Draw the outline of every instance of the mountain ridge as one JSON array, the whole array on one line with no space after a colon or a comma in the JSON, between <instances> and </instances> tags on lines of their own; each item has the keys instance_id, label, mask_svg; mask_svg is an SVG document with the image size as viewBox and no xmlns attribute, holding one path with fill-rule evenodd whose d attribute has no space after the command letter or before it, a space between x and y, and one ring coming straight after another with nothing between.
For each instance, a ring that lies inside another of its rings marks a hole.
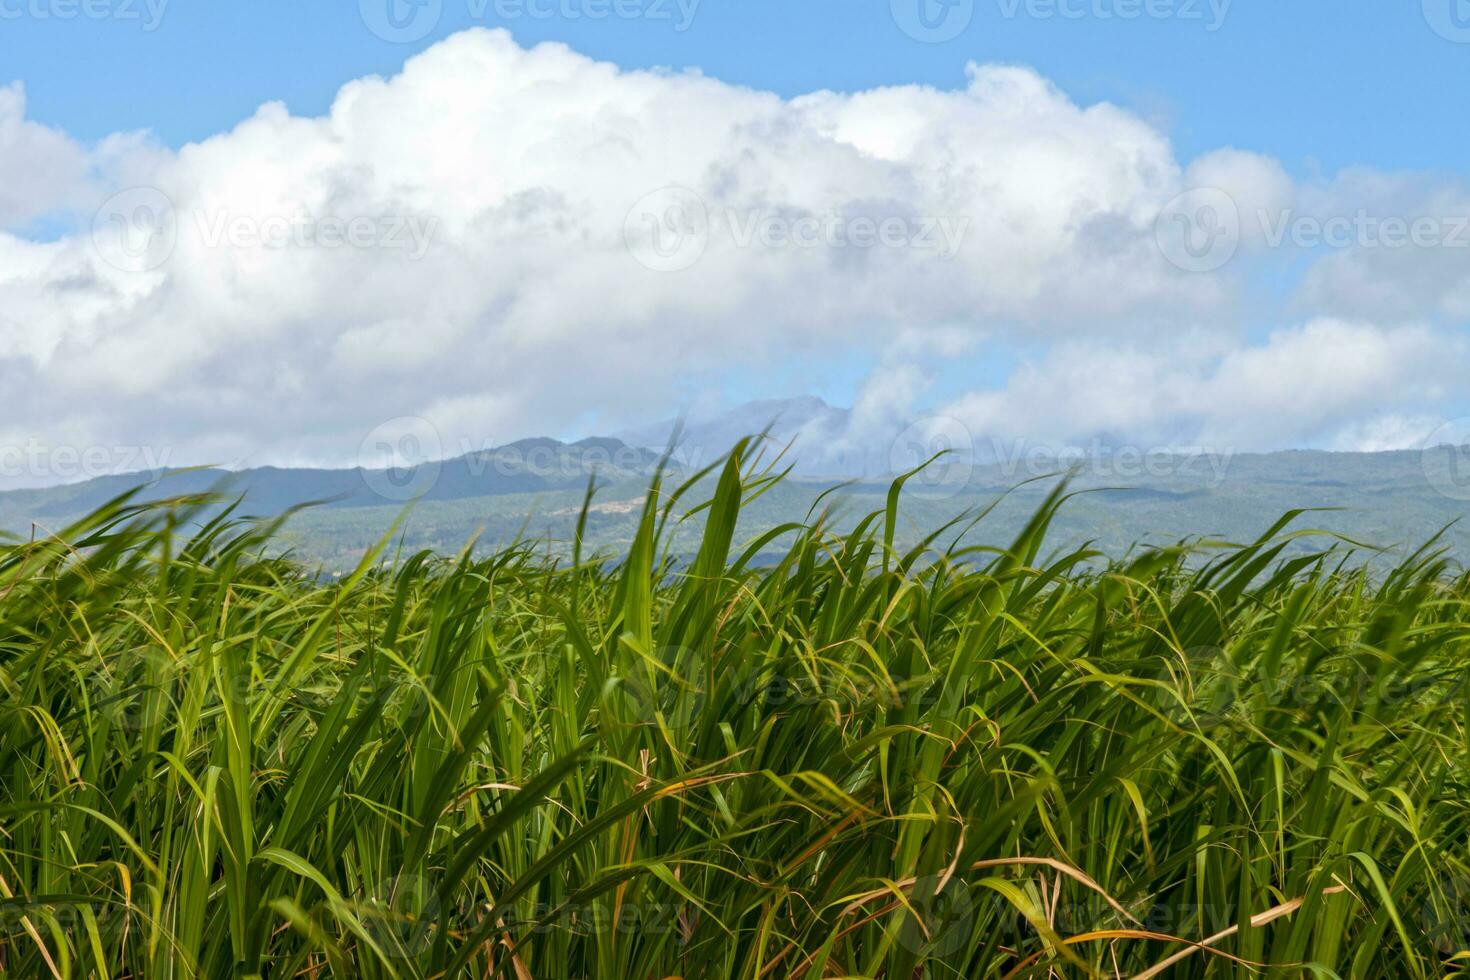
<instances>
[{"instance_id":1,"label":"mountain ridge","mask_svg":"<svg viewBox=\"0 0 1470 980\"><path fill-rule=\"evenodd\" d=\"M1456 558L1470 562L1470 532L1456 524L1470 513L1470 469L1464 449L1439 448L1362 453L1310 449L1220 455L1104 453L1070 460L1024 457L986 464L961 455L946 457L904 485L901 540L921 528L934 529L962 512L1005 501L985 525L1000 544L1031 500L1070 471L1074 489L1089 491L1070 502L1056 526L1069 540L1094 541L1114 553L1141 542L1163 542L1204 534L1235 540L1253 539L1288 511L1307 508L1310 522L1345 538L1395 546L1418 545L1450 526L1444 540ZM23 540L34 526L51 532L131 490L139 503L210 492L240 499L240 513L270 518L304 504L317 503L292 519L305 551L331 564L348 563L390 528L411 504L404 540L418 546L453 552L477 536L486 547L527 534L548 541L570 541L589 481L596 476L598 491L586 527L588 541L618 547L632 538L640 502L667 448L638 447L618 437L592 436L571 442L541 436L402 469L281 467L180 469L109 475L59 487L0 492L0 533ZM881 508L894 469L917 465L882 452L868 453L875 467L852 478L800 467L746 512L753 535L808 511L821 497L855 514ZM796 402L764 401L698 424L696 452L675 452L667 462L673 476L692 473L716 461L741 436L735 426L772 413L774 445L846 421L850 416L816 398Z\"/></svg>"}]
</instances>

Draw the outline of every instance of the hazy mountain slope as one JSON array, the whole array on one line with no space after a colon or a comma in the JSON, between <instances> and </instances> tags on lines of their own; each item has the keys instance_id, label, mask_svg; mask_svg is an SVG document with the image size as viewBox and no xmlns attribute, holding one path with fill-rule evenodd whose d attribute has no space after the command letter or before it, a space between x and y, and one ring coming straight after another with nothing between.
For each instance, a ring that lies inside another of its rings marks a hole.
<instances>
[{"instance_id":1,"label":"hazy mountain slope","mask_svg":"<svg viewBox=\"0 0 1470 980\"><path fill-rule=\"evenodd\" d=\"M671 419L614 433L614 437L630 445L663 452L678 432L676 457L694 469L726 454L741 438L768 430L772 444L780 449L793 440L798 440L793 456L799 472L844 475L823 468L824 455L818 449L845 434L850 416L850 410L834 407L814 395L794 398L756 401L743 404L726 412Z\"/></svg>"},{"instance_id":2,"label":"hazy mountain slope","mask_svg":"<svg viewBox=\"0 0 1470 980\"><path fill-rule=\"evenodd\" d=\"M1439 492L1426 478L1420 453L1375 454L1288 453L1230 459L1222 477L1202 478L1191 471L1129 482L1094 473L1077 474L1072 485L1078 491L1054 522L1051 545L1059 549L1089 542L1114 557L1141 543L1160 545L1211 538L1240 542L1253 540L1290 509L1329 508L1301 515L1295 527L1320 529L1402 555L1465 516L1468 504ZM539 540L555 552L568 552L582 498L578 490L424 502L412 512L402 532L405 547L457 551L476 535L486 547L515 538ZM912 484L903 499L898 537L900 545L910 545L964 512L995 506L964 540L968 545L1009 544L1057 480L1041 480L1018 487L1015 475L992 468L976 471L966 486ZM383 533L400 510L393 508L310 510L292 521L290 534L305 554L322 557L332 567L348 564ZM641 479L627 479L602 486L587 524L588 547L617 551L632 541L645 484ZM796 478L778 486L750 504L740 519L740 540L749 540L768 528L805 515L833 483ZM849 528L865 514L883 509L888 484L872 481L850 485L823 498L836 528ZM703 518L696 516L672 531L675 554L691 554L699 540ZM1451 526L1442 541L1460 561L1470 563L1470 528ZM1294 546L1297 552L1324 545L1324 539L1307 539Z\"/></svg>"},{"instance_id":3,"label":"hazy mountain slope","mask_svg":"<svg viewBox=\"0 0 1470 980\"><path fill-rule=\"evenodd\" d=\"M398 470L353 468L332 470L267 467L234 472L213 469L179 470L104 477L69 486L43 490L26 490L0 494L0 529L19 532L33 522L53 529L69 519L90 511L124 493L142 486L137 499L145 501L210 491L241 499L242 513L270 516L310 502L328 510L400 508L414 499L426 503L571 490L581 493L593 472L610 481L645 475L657 463L658 455L607 439L591 439L569 444L550 439L531 439L441 462Z\"/></svg>"},{"instance_id":4,"label":"hazy mountain slope","mask_svg":"<svg viewBox=\"0 0 1470 980\"><path fill-rule=\"evenodd\" d=\"M589 474L599 473L599 490L586 533L590 546L616 549L628 543L658 453L604 438L569 444L539 438L409 471L262 469L227 475L219 471L175 472L145 488L144 499L222 488L244 496L243 513L272 516L300 503L324 502L294 517L287 535L304 554L334 568L348 565L390 527L409 501L419 498L402 530L404 547L457 551L475 536L488 547L519 537L538 539L561 551L571 539ZM1470 530L1454 524L1470 511L1470 473L1456 470L1464 455L1447 447L1430 451L1365 454L1295 452L1227 457L1151 457L1147 462L1120 455L1085 461L1073 478L1076 495L1053 525L1056 546L1090 541L1115 555L1142 541L1157 544L1210 537L1252 540L1289 509L1322 508L1299 519L1298 526L1322 528L1379 547L1414 548L1449 526L1443 541L1457 558L1470 562ZM1018 530L1055 479L1025 482L1050 471L1029 463L973 467L963 462L934 468L939 479L916 478L905 488L899 542L913 542L957 515L1001 501L969 538L970 543L1003 543ZM23 537L33 523L51 531L148 478L122 475L68 487L0 493L0 528ZM751 537L773 525L803 517L834 482L797 474L746 509L740 530ZM883 507L887 478L862 480L825 498L840 526ZM826 424L841 413L816 399L788 406L791 425ZM725 419L697 432L710 448L736 441L736 421ZM674 548L693 547L702 522L697 517L674 531ZM763 403L741 418L748 422L779 404ZM711 449L696 462L709 463L719 455ZM675 461L673 478L688 468Z\"/></svg>"}]
</instances>

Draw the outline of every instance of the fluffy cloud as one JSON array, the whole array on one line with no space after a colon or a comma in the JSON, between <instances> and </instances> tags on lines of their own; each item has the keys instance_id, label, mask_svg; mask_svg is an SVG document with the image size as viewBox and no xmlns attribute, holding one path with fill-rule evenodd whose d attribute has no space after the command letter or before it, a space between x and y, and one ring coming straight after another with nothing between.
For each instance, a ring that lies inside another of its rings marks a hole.
<instances>
[{"instance_id":1,"label":"fluffy cloud","mask_svg":"<svg viewBox=\"0 0 1470 980\"><path fill-rule=\"evenodd\" d=\"M1329 312L1386 319L1420 317L1462 323L1470 320L1470 186L1430 178L1354 173L1317 192L1308 201L1309 212L1333 214L1353 219L1350 247L1331 247L1308 272L1302 286L1303 305Z\"/></svg>"},{"instance_id":2,"label":"fluffy cloud","mask_svg":"<svg viewBox=\"0 0 1470 980\"><path fill-rule=\"evenodd\" d=\"M87 177L89 165L87 152L63 133L26 119L26 99L23 87L17 83L0 87L0 230L22 224L52 209L75 202Z\"/></svg>"},{"instance_id":3,"label":"fluffy cloud","mask_svg":"<svg viewBox=\"0 0 1470 980\"><path fill-rule=\"evenodd\" d=\"M1191 186L1223 188L1239 210L1241 251L1247 258L1267 256L1280 268L1302 260L1310 263L1296 293L1297 307L1317 313L1352 318L1370 317L1385 322L1434 318L1462 322L1470 318L1470 186L1440 175L1409 173L1393 174L1358 168L1325 178L1293 182L1274 159L1229 149L1206 155L1188 165L1187 178Z\"/></svg>"},{"instance_id":4,"label":"fluffy cloud","mask_svg":"<svg viewBox=\"0 0 1470 980\"><path fill-rule=\"evenodd\" d=\"M955 409L997 426L1035 399L1027 420L1063 433L1085 416L1107 432L1220 432L1229 412L1200 409L1200 384L1221 395L1300 379L1273 366L1312 360L1292 339L1338 329L1350 355L1401 361L1412 334L1345 325L1284 330L1264 348L1231 352L1228 329L1236 317L1237 273L1190 274L1166 262L1153 236L1160 209L1188 187L1209 182L1250 205L1274 209L1298 191L1270 158L1229 149L1183 164L1159 130L1115 105L1078 106L1034 71L975 65L958 91L912 86L784 99L691 73L624 71L553 44L523 50L506 33L477 30L454 36L409 61L399 76L349 82L325 117L302 118L270 103L226 133L171 151L125 135L88 149L25 118L20 88L0 89L0 229L0 329L0 377L9 410L0 441L36 438L60 444L168 446L170 463L350 462L374 425L404 415L430 419L445 454L527 434L610 427L668 411L686 379L840 351L888 349L895 336L931 335L957 352L980 336L1020 336L1056 346L1040 365L1023 366L1004 391L975 393ZM861 393L856 418L894 418L927 378L892 355ZM76 233L46 243L20 237L26 220L71 202L84 216ZM1286 436L1323 430L1318 403L1343 403L1326 383L1307 401L1279 396L1304 421Z\"/></svg>"},{"instance_id":5,"label":"fluffy cloud","mask_svg":"<svg viewBox=\"0 0 1470 980\"><path fill-rule=\"evenodd\" d=\"M1042 358L1022 364L1001 389L971 393L945 407L942 414L962 421L982 447L995 439L1018 438L1045 445L1087 445L1092 440L1144 449L1184 446L1234 452L1312 445L1368 450L1410 446L1440 424L1423 409L1442 403L1470 367L1464 340L1420 326L1381 327L1367 323L1318 318L1298 327L1279 330L1260 343L1223 350L1198 341L1145 349L1078 342L1057 345Z\"/></svg>"},{"instance_id":6,"label":"fluffy cloud","mask_svg":"<svg viewBox=\"0 0 1470 980\"><path fill-rule=\"evenodd\" d=\"M1260 154L1229 148L1209 153L1191 162L1187 170L1187 184L1192 188L1211 188L1224 191L1235 205L1240 218L1241 244L1248 249L1268 247L1271 223L1260 218L1279 214L1293 207L1297 193L1297 186L1277 160Z\"/></svg>"},{"instance_id":7,"label":"fluffy cloud","mask_svg":"<svg viewBox=\"0 0 1470 980\"><path fill-rule=\"evenodd\" d=\"M1165 137L1114 106L1079 107L1029 70L976 66L962 91L909 87L785 100L693 74L623 71L552 44L525 51L502 32L469 31L416 56L395 79L367 78L345 85L328 116L302 119L271 103L230 131L173 152L112 153L110 169L163 193L157 201L136 190L103 206L100 228L52 243L0 238L0 297L12 326L0 342L0 359L21 393L19 426L52 426L60 413L106 440L144 432L191 448L201 433L242 453L259 447L341 458L369 418L413 414L433 418L449 442L538 429L558 431L598 405L661 410L668 384L692 371L882 339L910 324L1017 322L1063 331L1084 318L1094 327L1202 305L1211 289L1168 266L1151 245L1152 217L1183 180ZM650 269L636 261L640 221L665 219L660 191L686 187L706 216L707 240L700 260L675 272ZM366 246L327 247L327 224L367 221ZM173 226L150 225L171 203Z\"/></svg>"}]
</instances>

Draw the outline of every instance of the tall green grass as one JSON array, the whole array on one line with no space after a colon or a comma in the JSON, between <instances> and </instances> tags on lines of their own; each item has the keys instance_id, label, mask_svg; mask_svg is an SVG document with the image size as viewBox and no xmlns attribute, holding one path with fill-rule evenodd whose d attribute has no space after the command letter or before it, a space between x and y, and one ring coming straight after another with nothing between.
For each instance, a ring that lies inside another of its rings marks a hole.
<instances>
[{"instance_id":1,"label":"tall green grass","mask_svg":"<svg viewBox=\"0 0 1470 980\"><path fill-rule=\"evenodd\" d=\"M0 965L12 976L721 977L1238 976L1437 977L1463 969L1470 932L1469 582L1426 549L1387 575L1370 576L1332 547L1286 560L1290 520L1255 542L1188 563L1184 550L1151 550L1110 565L1088 550L1049 554L1043 537L1065 494L1054 493L1017 540L986 548L984 514L969 515L912 550L895 550L901 480L883 509L838 536L820 511L754 541L734 540L740 505L775 479L735 455L722 470L678 486L655 485L628 553L555 562L529 544L484 559L370 555L352 575L329 581L272 554L275 525L243 522L196 501L144 507L121 500L61 534L0 552ZM693 511L706 527L697 559L676 567L661 550L671 526ZM790 543L779 563L756 565L753 557L777 540Z\"/></svg>"}]
</instances>

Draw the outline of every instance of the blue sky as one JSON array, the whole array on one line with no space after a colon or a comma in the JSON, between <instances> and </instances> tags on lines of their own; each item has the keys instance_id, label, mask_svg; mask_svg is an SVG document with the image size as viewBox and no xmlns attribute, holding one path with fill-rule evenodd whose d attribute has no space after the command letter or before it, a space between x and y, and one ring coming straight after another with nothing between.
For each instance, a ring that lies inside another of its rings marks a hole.
<instances>
[{"instance_id":1,"label":"blue sky","mask_svg":"<svg viewBox=\"0 0 1470 980\"><path fill-rule=\"evenodd\" d=\"M1461 103L1470 85L1470 1L984 0L378 0L326 3L151 0L0 0L0 382L22 407L0 438L171 446L175 463L253 461L349 464L366 431L426 418L447 448L530 435L609 431L691 406L812 393L858 407L853 438L879 439L916 414L956 421L982 437L1157 447L1386 449L1413 445L1470 413L1464 377L1470 368L1470 132ZM341 252L315 239L261 244L259 232L303 218L314 235L326 218L420 231L408 260L381 239ZM901 222L900 248L791 243L793 216L846 235L854 220ZM937 221L958 236L943 255L919 244ZM1234 216L1223 253L1214 234L1219 216ZM667 231L696 253L662 254ZM1347 237L1320 245L1324 225Z\"/></svg>"},{"instance_id":2,"label":"blue sky","mask_svg":"<svg viewBox=\"0 0 1470 980\"><path fill-rule=\"evenodd\" d=\"M356 4L252 0L233 3L167 2L153 31L147 0L102 0L116 17L12 16L49 0L4 0L0 32L0 76L27 82L33 116L85 139L145 127L173 146L218 132L273 98L284 100L297 114L324 112L344 79L396 71L407 55L469 25L505 27L524 45L553 39L626 67L696 67L727 81L792 95L828 88L847 91L912 82L957 88L968 60L1020 63L1034 67L1081 101L1114 100L1160 122L1185 157L1224 145L1272 153L1298 175L1356 165L1463 172L1470 163L1470 128L1464 121L1463 94L1470 89L1470 47L1437 35L1417 1L1384 3L1302 0L1230 3L1217 30L1208 0L1178 0L1178 17L1126 20L1095 15L1114 6L1106 0L1077 0L1068 9L1084 16L1030 16L1024 2L1010 15L1010 0L976 0L969 28L949 43L917 43L899 31L887 3L839 0L702 0L682 33L673 0L670 19L571 19L555 14L557 0L521 12L489 2L476 18L477 0L444 0L436 28L422 40L406 44L384 42L366 30Z\"/></svg>"}]
</instances>

